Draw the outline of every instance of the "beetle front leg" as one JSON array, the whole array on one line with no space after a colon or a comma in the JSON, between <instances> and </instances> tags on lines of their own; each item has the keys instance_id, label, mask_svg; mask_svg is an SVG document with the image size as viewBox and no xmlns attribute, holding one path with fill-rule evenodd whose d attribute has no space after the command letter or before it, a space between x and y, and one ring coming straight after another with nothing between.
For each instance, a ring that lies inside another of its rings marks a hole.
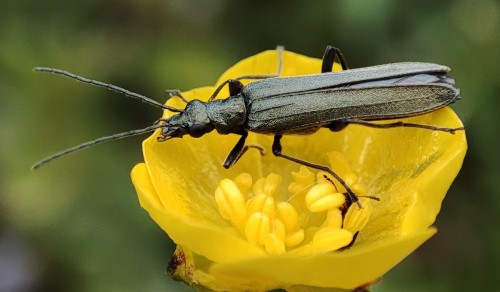
<instances>
[{"instance_id":1,"label":"beetle front leg","mask_svg":"<svg viewBox=\"0 0 500 292\"><path fill-rule=\"evenodd\" d=\"M339 49L333 46L329 45L328 45L325 51L323 58L321 73L332 72L335 61L341 65L343 71L344 70L348 70L348 67L345 59L343 55Z\"/></svg>"},{"instance_id":2,"label":"beetle front leg","mask_svg":"<svg viewBox=\"0 0 500 292\"><path fill-rule=\"evenodd\" d=\"M235 95L240 94L243 87L243 85L239 80L235 79L228 79L219 85L208 100L208 102L210 102L214 100L222 89L228 84L229 90L230 95L234 96Z\"/></svg>"},{"instance_id":3,"label":"beetle front leg","mask_svg":"<svg viewBox=\"0 0 500 292\"><path fill-rule=\"evenodd\" d=\"M177 97L181 99L181 100L187 104L189 102L182 94L180 90L165 90L165 94L168 96L167 99L168 100L173 97Z\"/></svg>"},{"instance_id":4,"label":"beetle front leg","mask_svg":"<svg viewBox=\"0 0 500 292\"><path fill-rule=\"evenodd\" d=\"M284 48L281 46L277 46L278 63L277 70L276 74L252 75L246 75L240 76L234 79L225 80L224 82L219 85L208 100L209 102L214 100L217 96L224 86L228 84L230 96L234 96L240 94L244 86L243 85L240 80L246 80L244 79L252 80L256 80L272 78L280 77L282 69L283 61L283 52Z\"/></svg>"},{"instance_id":5,"label":"beetle front leg","mask_svg":"<svg viewBox=\"0 0 500 292\"><path fill-rule=\"evenodd\" d=\"M259 150L261 154L261 155L265 155L265 152L263 147L258 145L251 144L249 145L245 145L246 137L247 139L248 134L247 132L243 132L241 137L235 146L231 151L226 158L224 162L223 167L227 169L233 166L243 155L250 148L254 148Z\"/></svg>"},{"instance_id":6,"label":"beetle front leg","mask_svg":"<svg viewBox=\"0 0 500 292\"><path fill-rule=\"evenodd\" d=\"M356 203L360 209L362 207L358 198L344 180L333 171L329 167L312 163L293 157L287 155L282 153L282 148L281 141L282 135L275 135L272 147L272 151L275 156L280 157L299 164L302 165L326 172L333 176L346 190L350 200L351 200L351 203Z\"/></svg>"}]
</instances>

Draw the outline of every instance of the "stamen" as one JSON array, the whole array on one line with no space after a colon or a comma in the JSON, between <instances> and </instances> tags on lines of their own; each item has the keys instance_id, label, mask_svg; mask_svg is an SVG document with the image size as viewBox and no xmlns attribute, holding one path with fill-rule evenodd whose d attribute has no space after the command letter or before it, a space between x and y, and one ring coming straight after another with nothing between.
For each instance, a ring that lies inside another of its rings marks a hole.
<instances>
[{"instance_id":1,"label":"stamen","mask_svg":"<svg viewBox=\"0 0 500 292\"><path fill-rule=\"evenodd\" d=\"M349 208L345 215L344 220L344 229L348 230L354 233L361 230L365 227L369 220L370 216L372 212L372 208L370 204L370 200L366 198L362 198L360 199L362 206L364 207L360 209L353 205Z\"/></svg>"},{"instance_id":2,"label":"stamen","mask_svg":"<svg viewBox=\"0 0 500 292\"><path fill-rule=\"evenodd\" d=\"M329 210L334 208L338 208L339 207L345 203L345 197L343 194L339 193L335 193L331 194L328 194L319 199L312 203L307 205L308 209L312 212L320 212Z\"/></svg>"},{"instance_id":3,"label":"stamen","mask_svg":"<svg viewBox=\"0 0 500 292\"><path fill-rule=\"evenodd\" d=\"M289 232L298 228L299 221L299 217L297 212L296 210L290 203L286 202L279 202L277 205L277 211L276 215L283 223L287 232Z\"/></svg>"},{"instance_id":4,"label":"stamen","mask_svg":"<svg viewBox=\"0 0 500 292\"><path fill-rule=\"evenodd\" d=\"M234 226L233 230L246 238L249 243L262 247L268 254L277 255L288 253L303 255L314 253L328 252L340 249L351 243L354 234L363 229L368 222L371 212L370 199L362 198L362 210L355 205L351 206L345 212L346 204L345 189L325 172L314 173L301 165L299 172L292 172L293 181L287 186L290 193L288 197L277 194L282 182L282 177L276 174L271 173L267 177L258 179L252 186L252 176L247 173L240 174L234 180L226 179L221 180L220 185L215 192L215 199L221 216ZM356 174L351 171L342 154L338 152L332 152L328 154L331 163L355 193L359 196L365 196L367 192L365 186L359 182Z\"/></svg>"},{"instance_id":5,"label":"stamen","mask_svg":"<svg viewBox=\"0 0 500 292\"><path fill-rule=\"evenodd\" d=\"M304 166L300 166L299 172L292 172L293 182L289 184L288 188L288 192L295 195L295 194L299 194L300 192L305 191L309 188L314 185L314 175L308 168Z\"/></svg>"},{"instance_id":6,"label":"stamen","mask_svg":"<svg viewBox=\"0 0 500 292\"><path fill-rule=\"evenodd\" d=\"M223 217L241 230L244 225L246 220L247 214L245 206L245 200L237 185L233 181L229 179L223 179L220 184L215 193L215 200L218 206L220 212Z\"/></svg>"},{"instance_id":7,"label":"stamen","mask_svg":"<svg viewBox=\"0 0 500 292\"><path fill-rule=\"evenodd\" d=\"M247 221L245 228L245 236L248 241L253 244L257 244L262 245L266 243L268 233L269 233L271 228L271 224L270 220L268 216L260 212L255 213L251 214Z\"/></svg>"},{"instance_id":8,"label":"stamen","mask_svg":"<svg viewBox=\"0 0 500 292\"><path fill-rule=\"evenodd\" d=\"M282 177L279 175L271 173L266 178L264 184L264 193L265 193L269 196L274 196L280 185L282 181Z\"/></svg>"},{"instance_id":9,"label":"stamen","mask_svg":"<svg viewBox=\"0 0 500 292\"><path fill-rule=\"evenodd\" d=\"M339 209L331 209L327 211L327 216L323 224L323 227L340 228L342 227L343 221L342 211Z\"/></svg>"},{"instance_id":10,"label":"stamen","mask_svg":"<svg viewBox=\"0 0 500 292\"><path fill-rule=\"evenodd\" d=\"M293 247L302 243L305 237L305 234L304 229L297 229L296 231L289 233L288 232L284 240L285 246L289 247Z\"/></svg>"},{"instance_id":11,"label":"stamen","mask_svg":"<svg viewBox=\"0 0 500 292\"><path fill-rule=\"evenodd\" d=\"M331 169L343 179L348 186L353 186L358 179L356 173L352 172L346 160L344 155L340 152L336 151L332 151L327 153L330 163ZM337 191L345 194L346 190L340 183L336 183ZM332 177L326 173L321 173L322 177L325 174L331 179L336 182L338 182ZM317 180L320 180L319 176Z\"/></svg>"},{"instance_id":12,"label":"stamen","mask_svg":"<svg viewBox=\"0 0 500 292\"><path fill-rule=\"evenodd\" d=\"M248 173L241 173L234 179L234 183L238 186L239 189L242 194L246 194L249 192L248 191L252 185L252 176Z\"/></svg>"},{"instance_id":13,"label":"stamen","mask_svg":"<svg viewBox=\"0 0 500 292\"><path fill-rule=\"evenodd\" d=\"M274 216L275 208L275 202L273 198L263 193L261 193L248 200L247 205L247 210L248 214L251 214L257 212L261 212L265 214L270 218Z\"/></svg>"},{"instance_id":14,"label":"stamen","mask_svg":"<svg viewBox=\"0 0 500 292\"><path fill-rule=\"evenodd\" d=\"M267 239L264 245L265 249L268 254L278 255L285 254L286 250L284 242L278 238L275 234L270 233L269 235L268 233Z\"/></svg>"},{"instance_id":15,"label":"stamen","mask_svg":"<svg viewBox=\"0 0 500 292\"><path fill-rule=\"evenodd\" d=\"M281 220L275 218L272 222L272 232L278 239L282 241L285 239L286 233L285 226Z\"/></svg>"},{"instance_id":16,"label":"stamen","mask_svg":"<svg viewBox=\"0 0 500 292\"><path fill-rule=\"evenodd\" d=\"M347 245L352 241L353 235L350 231L344 229L334 228L323 228L318 231L315 234L312 241L312 245L315 252L327 252L336 250L341 248Z\"/></svg>"},{"instance_id":17,"label":"stamen","mask_svg":"<svg viewBox=\"0 0 500 292\"><path fill-rule=\"evenodd\" d=\"M312 187L306 195L305 199L307 208L312 212L320 212L339 207L345 203L345 197L343 194L336 192L334 187L331 183L327 182L325 183L320 183Z\"/></svg>"},{"instance_id":18,"label":"stamen","mask_svg":"<svg viewBox=\"0 0 500 292\"><path fill-rule=\"evenodd\" d=\"M282 179L279 175L271 173L266 178L262 178L258 179L256 183L253 186L253 191L254 195L265 194L272 197L276 192L278 188L282 181Z\"/></svg>"},{"instance_id":19,"label":"stamen","mask_svg":"<svg viewBox=\"0 0 500 292\"><path fill-rule=\"evenodd\" d=\"M305 197L306 205L309 205L326 195L336 192L336 191L333 185L328 182L323 182L315 185L308 191Z\"/></svg>"}]
</instances>

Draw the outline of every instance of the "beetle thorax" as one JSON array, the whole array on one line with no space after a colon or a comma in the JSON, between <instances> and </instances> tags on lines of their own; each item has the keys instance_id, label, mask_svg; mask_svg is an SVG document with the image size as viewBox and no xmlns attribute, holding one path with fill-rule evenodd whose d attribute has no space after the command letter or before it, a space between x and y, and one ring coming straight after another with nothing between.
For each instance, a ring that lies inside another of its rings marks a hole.
<instances>
[{"instance_id":1,"label":"beetle thorax","mask_svg":"<svg viewBox=\"0 0 500 292\"><path fill-rule=\"evenodd\" d=\"M212 101L206 104L207 114L213 126L219 134L240 133L245 130L247 114L246 104L242 95L237 95L235 96L231 96L225 99Z\"/></svg>"}]
</instances>

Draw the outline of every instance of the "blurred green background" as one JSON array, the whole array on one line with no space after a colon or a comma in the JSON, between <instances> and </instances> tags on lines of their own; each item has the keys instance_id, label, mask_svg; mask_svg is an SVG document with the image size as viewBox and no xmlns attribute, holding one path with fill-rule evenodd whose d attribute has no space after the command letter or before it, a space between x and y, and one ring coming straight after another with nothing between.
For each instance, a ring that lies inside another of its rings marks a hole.
<instances>
[{"instance_id":1,"label":"blurred green background","mask_svg":"<svg viewBox=\"0 0 500 292\"><path fill-rule=\"evenodd\" d=\"M341 47L351 68L401 61L428 61L450 66L464 97L454 107L467 126L469 150L462 170L447 196L437 222L439 233L387 275L375 291L495 291L500 270L500 238L498 224L500 220L500 191L493 187L500 177L499 132L500 88L499 39L500 3L494 0L418 1L254 1L134 0L41 1L1 0L0 8L0 291L190 291L189 287L175 282L166 276L165 267L173 249L172 243L139 206L129 176L131 167L142 160L141 141L144 137L136 137L86 150L52 163L37 171L29 170L33 163L51 153L93 138L149 125L161 115L159 111L144 104L107 91L63 78L30 71L35 66L57 67L163 100L164 89L186 89L213 84L222 72L240 59L283 44L289 50L320 58L327 43Z\"/></svg>"}]
</instances>

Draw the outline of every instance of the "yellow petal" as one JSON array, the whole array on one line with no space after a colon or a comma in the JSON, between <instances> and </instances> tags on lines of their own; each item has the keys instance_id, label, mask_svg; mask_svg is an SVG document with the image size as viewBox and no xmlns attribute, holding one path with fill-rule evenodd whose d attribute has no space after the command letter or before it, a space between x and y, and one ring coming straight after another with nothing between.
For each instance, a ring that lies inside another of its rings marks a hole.
<instances>
[{"instance_id":1,"label":"yellow petal","mask_svg":"<svg viewBox=\"0 0 500 292\"><path fill-rule=\"evenodd\" d=\"M404 237L382 240L372 245L368 245L339 252L298 257L284 255L280 257L263 257L241 262L215 264L210 268L210 273L221 280L231 281L244 275L239 281L241 286L258 281L270 283L277 283L275 287L280 287L278 283L287 283L291 285L305 285L319 287L336 287L346 289L352 289L379 278L434 234L436 230L433 228Z\"/></svg>"},{"instance_id":2,"label":"yellow petal","mask_svg":"<svg viewBox=\"0 0 500 292\"><path fill-rule=\"evenodd\" d=\"M222 135L211 133L197 139L187 137L158 143L155 134L143 143L145 163L137 165L131 173L141 204L175 242L191 252L195 265L193 275L197 275L196 282L212 289L237 291L254 290L267 290L297 286L335 287L351 289L380 277L433 234L436 230L428 228L434 221L446 191L460 168L466 149L465 133L459 131L455 135L427 130L406 128L376 129L352 125L342 131L333 133L325 128L312 135L286 136L282 139L283 153L310 162L329 166L330 160L326 153L338 150L350 171L343 178L354 183L353 189L380 198L381 202L371 201L372 214L353 246L348 250L300 256L287 252L279 256L267 254L263 248L252 245L236 232L229 232L230 225L219 212L213 195L219 181L226 177L235 177L242 172L257 177L264 177L271 173L282 175L285 186L293 182L289 173L298 169L297 164L269 155L263 157L254 149L250 149L231 170L222 169L222 162L239 139L239 135ZM217 84L227 79L252 74L275 74L277 64L276 51L267 51L242 61L222 75ZM326 217L308 218L299 215L299 225L295 230L282 221L286 234L284 243L288 248L312 239L311 232L321 229ZM321 61L285 51L283 57L283 76L319 73ZM409 122L447 127L456 127L462 124L450 108L445 108L432 113L402 120ZM266 233L259 231L257 237L269 250L281 251L281 236L269 237L272 228L265 229ZM182 93L186 98L206 100L213 93L213 86ZM269 147L272 143L272 136L250 134L246 142ZM304 196L298 195L289 201L300 215L306 208L297 201L304 201ZM243 179L235 184L243 194L251 183ZM178 99L172 99L169 104L181 108L185 105ZM225 88L218 97L226 98L228 93ZM313 222L312 226L301 228L301 224ZM293 239L293 245L287 244L288 239ZM271 187L270 192L280 193Z\"/></svg>"},{"instance_id":3,"label":"yellow petal","mask_svg":"<svg viewBox=\"0 0 500 292\"><path fill-rule=\"evenodd\" d=\"M209 221L199 221L179 216L172 212L159 206L156 192L152 184L148 183L149 179L149 175L145 164L138 164L133 169L131 175L134 185L138 194L141 206L146 209L155 222L168 233L170 238L176 242L181 243L192 250L196 250L198 254L216 262L232 261L245 258L260 256L265 254L263 250L248 244L248 242L240 237L226 231L219 226Z\"/></svg>"}]
</instances>

